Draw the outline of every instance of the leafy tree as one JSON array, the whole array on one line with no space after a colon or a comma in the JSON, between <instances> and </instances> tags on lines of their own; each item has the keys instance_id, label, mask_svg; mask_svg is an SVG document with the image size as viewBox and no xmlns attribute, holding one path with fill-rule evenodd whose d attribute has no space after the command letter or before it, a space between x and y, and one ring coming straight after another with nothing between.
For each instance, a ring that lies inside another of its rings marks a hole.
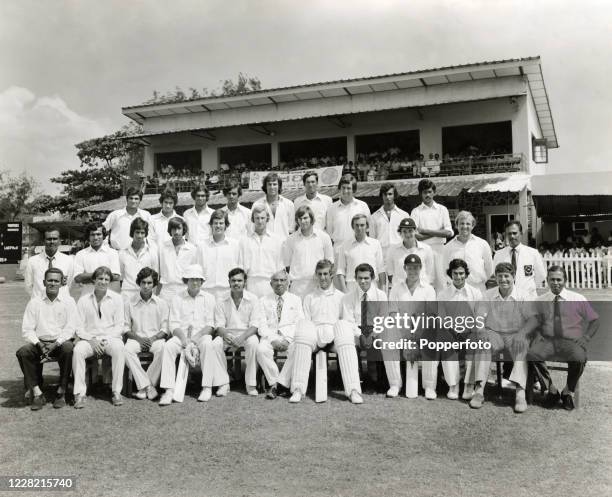
<instances>
[{"instance_id":1,"label":"leafy tree","mask_svg":"<svg viewBox=\"0 0 612 497\"><path fill-rule=\"evenodd\" d=\"M24 173L14 177L9 171L0 171L0 219L11 221L19 219L21 215L27 211L26 204L30 201L37 195L39 190L38 184L34 178Z\"/></svg>"}]
</instances>

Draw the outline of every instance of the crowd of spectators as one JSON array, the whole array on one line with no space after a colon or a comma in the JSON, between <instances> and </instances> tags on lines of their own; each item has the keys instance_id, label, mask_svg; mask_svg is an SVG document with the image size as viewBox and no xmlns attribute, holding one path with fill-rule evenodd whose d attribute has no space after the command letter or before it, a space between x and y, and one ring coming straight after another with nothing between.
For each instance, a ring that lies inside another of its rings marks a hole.
<instances>
[{"instance_id":1,"label":"crowd of spectators","mask_svg":"<svg viewBox=\"0 0 612 497\"><path fill-rule=\"evenodd\" d=\"M560 241L556 243L540 243L539 250L543 256L553 257L572 256L578 255L587 256L599 256L611 253L612 243L612 231L605 241L597 227L593 227L590 232L587 232L581 235L575 234L569 235L564 241Z\"/></svg>"}]
</instances>

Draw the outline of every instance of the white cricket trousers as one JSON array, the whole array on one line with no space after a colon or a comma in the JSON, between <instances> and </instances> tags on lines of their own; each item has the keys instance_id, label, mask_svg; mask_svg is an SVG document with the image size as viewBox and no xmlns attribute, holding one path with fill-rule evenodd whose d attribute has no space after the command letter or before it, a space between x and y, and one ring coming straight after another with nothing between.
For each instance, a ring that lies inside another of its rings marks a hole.
<instances>
[{"instance_id":1,"label":"white cricket trousers","mask_svg":"<svg viewBox=\"0 0 612 497\"><path fill-rule=\"evenodd\" d=\"M311 363L311 355L316 349L333 342L332 351L337 353L345 393L348 397L354 389L361 394L361 392L356 345L358 338L355 334L355 325L345 320L340 320L334 325L323 325L315 326L312 322L304 320L297 323L294 341L293 356L288 359L292 361L291 392L299 389L304 395L306 392Z\"/></svg>"},{"instance_id":2,"label":"white cricket trousers","mask_svg":"<svg viewBox=\"0 0 612 497\"><path fill-rule=\"evenodd\" d=\"M149 350L153 355L153 360L146 372L143 369L137 354L141 352L141 345L135 340L129 338L125 344L125 361L133 376L138 390L141 390L150 385L156 386L160 379L162 367L162 355L163 347L165 343L165 339L160 339L153 342Z\"/></svg>"},{"instance_id":3,"label":"white cricket trousers","mask_svg":"<svg viewBox=\"0 0 612 497\"><path fill-rule=\"evenodd\" d=\"M219 336L205 343L203 353L201 353L202 367L202 387L209 387L221 386L229 383L229 376L227 370L227 363L225 352L230 346ZM257 350L259 342L257 335L251 335L244 343L246 365L245 378L245 383L247 387L255 387L257 382L256 380L257 364ZM239 336L239 332L233 336Z\"/></svg>"},{"instance_id":4,"label":"white cricket trousers","mask_svg":"<svg viewBox=\"0 0 612 497\"><path fill-rule=\"evenodd\" d=\"M124 345L121 338L113 337L95 337L99 340L106 339L107 342L104 348L104 354L111 357L112 365L112 391L120 393L123 387L123 378L125 363ZM81 340L74 345L73 354L73 362L74 386L73 391L75 395L85 395L87 390L85 379L86 365L86 359L94 355L93 349L87 340Z\"/></svg>"},{"instance_id":5,"label":"white cricket trousers","mask_svg":"<svg viewBox=\"0 0 612 497\"><path fill-rule=\"evenodd\" d=\"M164 389L174 389L176 381L176 359L181 353L183 349L181 341L178 337L174 336L163 344L163 348L161 354L161 374L160 387ZM212 341L211 335L205 335L200 338L197 344L200 354L200 361L202 364L206 344ZM203 382L201 386L205 386Z\"/></svg>"},{"instance_id":6,"label":"white cricket trousers","mask_svg":"<svg viewBox=\"0 0 612 497\"><path fill-rule=\"evenodd\" d=\"M293 343L291 343L287 349L287 358L280 374L277 364L274 359L274 347L271 340L281 338L278 334L273 336L261 338L257 350L257 361L263 372L269 385L279 383L287 387L290 385L291 371L293 361L289 359L293 357Z\"/></svg>"}]
</instances>

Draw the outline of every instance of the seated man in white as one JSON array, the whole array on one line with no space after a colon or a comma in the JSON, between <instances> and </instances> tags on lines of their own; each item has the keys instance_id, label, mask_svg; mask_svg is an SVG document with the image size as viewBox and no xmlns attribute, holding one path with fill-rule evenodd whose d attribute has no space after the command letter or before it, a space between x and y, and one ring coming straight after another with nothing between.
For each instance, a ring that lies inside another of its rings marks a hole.
<instances>
[{"instance_id":1,"label":"seated man in white","mask_svg":"<svg viewBox=\"0 0 612 497\"><path fill-rule=\"evenodd\" d=\"M297 322L303 320L304 316L301 298L287 291L289 285L288 276L285 270L281 270L272 275L270 282L273 292L259 299L263 314L259 332L260 340L257 352L257 360L263 371L270 386L266 396L269 400L277 397L279 384L288 388L291 365L287 359L281 374L274 359L274 351L285 352L292 348L293 339Z\"/></svg>"},{"instance_id":2,"label":"seated man in white","mask_svg":"<svg viewBox=\"0 0 612 497\"><path fill-rule=\"evenodd\" d=\"M173 336L163 345L160 388L166 389L160 400L159 405L163 406L171 404L173 400L182 401L186 384L180 384L181 392L176 385L176 359L179 354L183 353L190 343L198 348L200 356L200 362L203 371L204 352L206 344L211 344L214 328L215 298L201 289L205 280L201 266L194 264L188 267L183 274L183 278L186 288L174 297L170 306L169 321L169 327ZM203 377L202 384L202 391L198 400L206 401L211 397Z\"/></svg>"},{"instance_id":3,"label":"seated man in white","mask_svg":"<svg viewBox=\"0 0 612 497\"><path fill-rule=\"evenodd\" d=\"M219 387L216 396L225 396L229 391L229 378L225 353L228 348L237 349L244 347L246 363L245 380L247 395L258 396L256 385L257 359L256 355L259 342L257 332L262 319L259 301L255 295L245 290L246 282L246 272L240 268L233 268L228 275L230 292L220 297L217 301L215 312L215 326L217 330L217 337L206 343L204 349L202 372L203 376L202 382L210 392L213 387Z\"/></svg>"},{"instance_id":4,"label":"seated man in white","mask_svg":"<svg viewBox=\"0 0 612 497\"><path fill-rule=\"evenodd\" d=\"M392 287L389 297L391 311L397 307L398 312L406 313L413 315L431 314L434 310L435 305L430 307L428 303L435 303L436 297L434 287L424 282L421 274L422 266L421 258L416 254L408 254L404 260L403 273L407 276L404 280ZM406 398L414 398L418 397L418 363L416 359L417 354L410 354L406 366ZM390 385L390 396L394 396L401 388L401 377L399 361L385 361L386 370ZM430 368L424 366L422 372L422 381L426 398L432 400L436 398L435 385ZM416 330L416 334L421 334L423 330Z\"/></svg>"},{"instance_id":5,"label":"seated man in white","mask_svg":"<svg viewBox=\"0 0 612 497\"><path fill-rule=\"evenodd\" d=\"M75 408L79 409L85 407L86 397L85 368L85 362L87 358L94 356L98 358L104 355L110 356L112 361L112 403L116 406L122 405L123 401L121 394L125 362L124 345L122 338L124 323L124 302L122 297L108 288L113 276L109 267L101 266L94 270L91 277L94 285L93 291L85 294L79 300L77 306L82 324L76 335L80 340L74 345L73 358Z\"/></svg>"},{"instance_id":6,"label":"seated man in white","mask_svg":"<svg viewBox=\"0 0 612 497\"><path fill-rule=\"evenodd\" d=\"M289 402L300 402L307 389L312 353L318 350L321 354L321 358L325 359L325 349L331 344L331 351L336 352L344 386L345 393L352 403L357 404L363 403L358 367L358 359L355 345L359 340L356 327L352 323L342 320L342 301L344 294L332 286L333 272L333 264L328 260L320 260L316 267L317 288L304 299L304 308L305 320L297 324L294 342L293 367L291 385L292 396ZM319 396L319 400L323 401L327 399L326 393Z\"/></svg>"},{"instance_id":7,"label":"seated man in white","mask_svg":"<svg viewBox=\"0 0 612 497\"><path fill-rule=\"evenodd\" d=\"M158 396L155 388L160 378L162 362L162 350L168 334L168 318L169 308L167 302L152 293L159 282L159 275L155 270L148 267L143 267L136 276L136 283L140 289L139 294L125 303L125 334L127 338L125 345L125 359L128 367L132 373L138 390L134 395L138 399L142 400L146 398L153 400ZM146 373L142 368L138 356L139 352L149 352L153 354L153 360Z\"/></svg>"},{"instance_id":8,"label":"seated man in white","mask_svg":"<svg viewBox=\"0 0 612 497\"><path fill-rule=\"evenodd\" d=\"M449 264L447 274L452 279L452 284L441 291L438 295L438 308L439 316L444 317L449 316L454 318L459 316L466 317L470 316L475 318L474 312L476 303L482 299L482 294L479 289L470 285L466 281L471 274L467 263L461 259L452 259ZM445 379L449 387L448 398L452 400L458 399L459 387L459 359L456 353L441 361ZM474 391L474 385L466 379L462 399L470 400ZM438 361L431 361L427 364L431 369L433 384L437 382ZM452 331L462 338L470 337L472 329L460 330L456 329ZM472 369L471 358L466 357L466 370ZM456 340L454 335L446 333L445 338Z\"/></svg>"},{"instance_id":9,"label":"seated man in white","mask_svg":"<svg viewBox=\"0 0 612 497\"><path fill-rule=\"evenodd\" d=\"M514 269L511 263L498 263L495 269L495 276L499 287L492 288L486 291L482 301L476 305L476 314L485 318L485 329L475 330L478 339L489 342L491 346L490 350L479 350L475 353L472 371L466 373L469 383L474 383L475 389L474 394L470 402L470 407L477 409L482 407L484 400L484 390L489 374L492 356L503 351L509 353L510 357L514 362L509 380L516 385L515 413L523 413L527 408L525 390L528 368L526 357L529 345L529 336L538 326L538 321L535 310L526 297L514 285Z\"/></svg>"}]
</instances>

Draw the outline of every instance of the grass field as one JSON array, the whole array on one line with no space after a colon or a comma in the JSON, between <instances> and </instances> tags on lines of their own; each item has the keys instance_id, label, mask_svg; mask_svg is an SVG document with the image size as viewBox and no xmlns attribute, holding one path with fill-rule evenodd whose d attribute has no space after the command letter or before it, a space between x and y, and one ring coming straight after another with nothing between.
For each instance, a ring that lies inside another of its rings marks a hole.
<instances>
[{"instance_id":1,"label":"grass field","mask_svg":"<svg viewBox=\"0 0 612 497\"><path fill-rule=\"evenodd\" d=\"M127 400L122 407L114 408L107 399L90 398L85 410L53 410L49 405L39 412L31 412L24 404L22 376L14 353L21 343L20 326L26 298L20 282L0 286L1 357L0 362L0 475L77 476L77 495L150 496L321 496L325 495L498 496L568 495L601 496L612 495L611 460L612 367L608 364L589 364L581 383L581 409L571 413L532 406L521 416L512 412L512 391L503 403L487 402L481 410L473 411L464 403L440 398L435 401L385 398L381 395L366 396L364 405L352 406L336 387L326 404L315 404L311 397L296 406L283 399L268 401L261 395L253 400L238 389L224 399L214 398L204 406L192 397L164 409L148 401ZM57 381L55 364L45 370L48 382Z\"/></svg>"}]
</instances>

